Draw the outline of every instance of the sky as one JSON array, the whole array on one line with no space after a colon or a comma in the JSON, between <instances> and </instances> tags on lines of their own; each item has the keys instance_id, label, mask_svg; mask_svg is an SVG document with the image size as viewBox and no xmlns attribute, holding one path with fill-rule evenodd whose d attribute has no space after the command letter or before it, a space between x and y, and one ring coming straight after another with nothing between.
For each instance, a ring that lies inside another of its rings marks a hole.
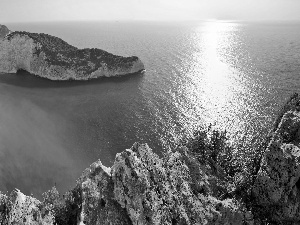
<instances>
[{"instance_id":1,"label":"sky","mask_svg":"<svg viewBox=\"0 0 300 225\"><path fill-rule=\"evenodd\" d=\"M30 22L53 21L112 20L184 20L279 20L300 20L300 0L0 0L0 24L12 22Z\"/></svg>"}]
</instances>

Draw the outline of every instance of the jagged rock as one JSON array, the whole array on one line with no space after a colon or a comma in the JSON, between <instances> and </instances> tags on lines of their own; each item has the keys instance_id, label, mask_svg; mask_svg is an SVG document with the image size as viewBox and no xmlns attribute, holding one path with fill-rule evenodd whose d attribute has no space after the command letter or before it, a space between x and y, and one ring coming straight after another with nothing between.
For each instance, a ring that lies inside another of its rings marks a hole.
<instances>
[{"instance_id":1,"label":"jagged rock","mask_svg":"<svg viewBox=\"0 0 300 225\"><path fill-rule=\"evenodd\" d=\"M0 39L4 38L6 35L10 33L10 30L5 26L0 24Z\"/></svg>"},{"instance_id":2,"label":"jagged rock","mask_svg":"<svg viewBox=\"0 0 300 225\"><path fill-rule=\"evenodd\" d=\"M253 221L251 213L247 212L241 204L233 199L226 199L222 201L212 196L208 182L208 178L198 161L188 154L187 149L183 148L160 158L145 144L141 145L136 142L132 148L117 154L115 161L111 169L106 167L99 160L86 169L77 182L77 186L67 194L66 203L62 202L55 188L47 192L42 203L34 198L23 195L19 190L14 191L10 196L0 195L0 224L53 224L57 222L64 224L94 225L117 224L121 225L168 224L234 224L239 225L244 223L249 225Z\"/></svg>"},{"instance_id":3,"label":"jagged rock","mask_svg":"<svg viewBox=\"0 0 300 225\"><path fill-rule=\"evenodd\" d=\"M128 57L117 56L102 50L93 48L91 49L79 49L70 45L61 39L50 35L24 32L14 32L7 35L0 43L0 72L5 73L15 73L19 70L24 70L35 75L52 80L67 80L71 79L76 80L86 80L105 76L106 77L136 73L144 70L144 66L140 59L136 56Z\"/></svg>"},{"instance_id":4,"label":"jagged rock","mask_svg":"<svg viewBox=\"0 0 300 225\"><path fill-rule=\"evenodd\" d=\"M114 191L113 193L114 186L112 178L110 173L110 169L103 166L100 160L91 165L88 169L86 169L81 177L78 182L81 188L82 192L82 201L81 224L97 224L102 225L106 224L117 225L122 225L131 224L130 219L126 211L114 198Z\"/></svg>"},{"instance_id":5,"label":"jagged rock","mask_svg":"<svg viewBox=\"0 0 300 225\"><path fill-rule=\"evenodd\" d=\"M300 112L298 108L300 100L296 94L288 103L288 107L283 108L290 111L284 112L278 125L273 135L262 160L261 167L259 171L252 190L258 212L266 217L271 221L282 224L296 223L300 223L300 157Z\"/></svg>"},{"instance_id":6,"label":"jagged rock","mask_svg":"<svg viewBox=\"0 0 300 225\"><path fill-rule=\"evenodd\" d=\"M16 224L33 225L52 225L54 222L54 218L50 211L46 211L41 209L41 202L34 198L29 196L26 196L17 189L11 193L9 197L0 193L0 220L1 224L6 225Z\"/></svg>"},{"instance_id":7,"label":"jagged rock","mask_svg":"<svg viewBox=\"0 0 300 225\"><path fill-rule=\"evenodd\" d=\"M162 159L161 159L146 145L141 145L137 143L132 148L124 151L116 156L115 162L111 169L104 167L100 161L93 164L87 169L79 180L83 193L82 220L87 222L87 224L242 224L244 220L244 214L241 206L233 200L229 199L221 201L209 195L203 194L207 188L206 177L195 165L196 161L192 159L188 159L184 149L173 153ZM194 183L196 177L200 178L197 184ZM193 166L193 172L189 169ZM187 160L189 165L186 165Z\"/></svg>"}]
</instances>

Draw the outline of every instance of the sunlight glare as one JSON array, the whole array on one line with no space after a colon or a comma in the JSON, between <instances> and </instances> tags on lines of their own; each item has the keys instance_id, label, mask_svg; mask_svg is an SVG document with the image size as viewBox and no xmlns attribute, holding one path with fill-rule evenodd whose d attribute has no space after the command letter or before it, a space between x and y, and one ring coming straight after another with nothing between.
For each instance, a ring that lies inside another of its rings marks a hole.
<instances>
[{"instance_id":1,"label":"sunlight glare","mask_svg":"<svg viewBox=\"0 0 300 225\"><path fill-rule=\"evenodd\" d=\"M194 34L195 50L193 56L194 65L192 65L188 75L190 82L186 85L186 90L189 94L191 101L199 105L196 101L201 101L201 105L206 105L209 109L209 115L197 115L206 118L213 123L216 122L217 118L229 118L231 115L224 115L224 113L228 104L234 97L234 90L240 86L235 84L235 77L236 71L227 63L225 58L221 54L224 48L232 46L231 37L230 37L238 24L228 22L210 21L196 28ZM199 107L199 113L201 110Z\"/></svg>"}]
</instances>

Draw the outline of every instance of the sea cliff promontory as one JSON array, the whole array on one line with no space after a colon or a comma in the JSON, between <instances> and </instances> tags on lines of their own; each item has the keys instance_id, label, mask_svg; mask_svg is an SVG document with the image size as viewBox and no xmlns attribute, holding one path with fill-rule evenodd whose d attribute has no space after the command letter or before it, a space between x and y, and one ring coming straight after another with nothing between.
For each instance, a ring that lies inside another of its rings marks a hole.
<instances>
[{"instance_id":1,"label":"sea cliff promontory","mask_svg":"<svg viewBox=\"0 0 300 225\"><path fill-rule=\"evenodd\" d=\"M144 70L144 65L137 56L127 57L117 56L100 49L92 48L79 49L71 45L59 38L47 34L39 33L33 33L16 31L8 34L0 41L0 73L15 73L19 70L24 70L35 75L52 80L86 80L101 77L105 77L118 76L140 72Z\"/></svg>"},{"instance_id":2,"label":"sea cliff promontory","mask_svg":"<svg viewBox=\"0 0 300 225\"><path fill-rule=\"evenodd\" d=\"M4 38L5 36L11 32L5 25L1 25L0 23L0 39Z\"/></svg>"}]
</instances>

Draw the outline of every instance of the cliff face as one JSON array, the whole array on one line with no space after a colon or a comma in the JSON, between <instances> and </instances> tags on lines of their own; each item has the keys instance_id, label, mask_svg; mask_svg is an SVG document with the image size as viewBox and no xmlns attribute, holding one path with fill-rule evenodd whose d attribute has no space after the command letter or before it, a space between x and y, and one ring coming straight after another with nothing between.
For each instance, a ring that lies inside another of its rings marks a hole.
<instances>
[{"instance_id":1,"label":"cliff face","mask_svg":"<svg viewBox=\"0 0 300 225\"><path fill-rule=\"evenodd\" d=\"M10 31L6 26L2 25L0 25L0 39L4 38L6 35L10 33Z\"/></svg>"},{"instance_id":2,"label":"cliff face","mask_svg":"<svg viewBox=\"0 0 300 225\"><path fill-rule=\"evenodd\" d=\"M282 117L278 119L274 132L264 155L258 175L252 190L256 205L260 214L279 224L300 224L300 98L295 94L284 107Z\"/></svg>"},{"instance_id":3,"label":"cliff face","mask_svg":"<svg viewBox=\"0 0 300 225\"><path fill-rule=\"evenodd\" d=\"M61 39L56 37L45 34L40 34L24 32L13 32L6 36L0 43L0 72L5 73L15 73L21 69L36 75L53 80L67 80L71 79L76 80L86 80L106 76L104 77L117 76L139 72L144 70L144 66L139 58L134 56L128 57L117 56L99 49L79 49L70 45Z\"/></svg>"}]
</instances>

